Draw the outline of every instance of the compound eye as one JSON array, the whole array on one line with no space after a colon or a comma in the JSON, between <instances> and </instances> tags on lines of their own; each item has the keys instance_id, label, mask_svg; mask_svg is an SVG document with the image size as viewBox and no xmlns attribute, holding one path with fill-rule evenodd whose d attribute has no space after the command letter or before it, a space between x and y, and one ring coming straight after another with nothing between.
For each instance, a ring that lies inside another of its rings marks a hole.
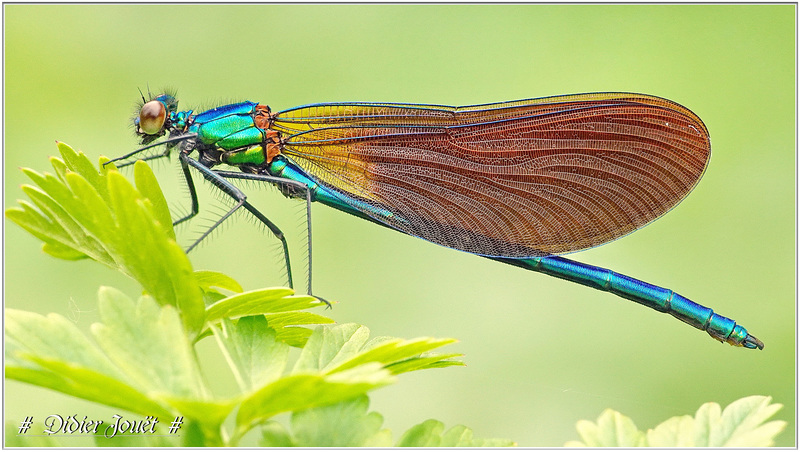
<instances>
[{"instance_id":1,"label":"compound eye","mask_svg":"<svg viewBox=\"0 0 800 452\"><path fill-rule=\"evenodd\" d=\"M155 100L146 103L141 107L139 118L139 127L141 132L148 135L154 135L160 132L164 126L166 118L166 108L162 102Z\"/></svg>"}]
</instances>

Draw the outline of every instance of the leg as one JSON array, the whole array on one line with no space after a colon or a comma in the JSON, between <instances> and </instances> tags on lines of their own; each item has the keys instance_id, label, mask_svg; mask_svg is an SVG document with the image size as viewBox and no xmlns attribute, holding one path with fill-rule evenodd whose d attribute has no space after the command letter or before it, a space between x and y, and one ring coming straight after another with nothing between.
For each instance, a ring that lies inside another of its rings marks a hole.
<instances>
[{"instance_id":1,"label":"leg","mask_svg":"<svg viewBox=\"0 0 800 452\"><path fill-rule=\"evenodd\" d=\"M185 141L196 137L198 135L192 133L168 138L168 139L142 147L122 156L110 160L103 165L110 163L125 160L147 149L176 142ZM173 146L167 146L164 152L155 155L147 156L138 160L148 161L169 156ZM132 165L136 161L123 163L117 167L120 168Z\"/></svg>"},{"instance_id":2,"label":"leg","mask_svg":"<svg viewBox=\"0 0 800 452\"><path fill-rule=\"evenodd\" d=\"M295 180L262 174L256 174L225 171L215 171L216 174L222 177L227 178L262 181L274 184L282 184L291 188L295 194L305 198L306 206L307 229L308 271L308 294L312 294L312 233L311 210L311 191L307 185ZM328 301L315 295L316 297L330 306Z\"/></svg>"},{"instance_id":3,"label":"leg","mask_svg":"<svg viewBox=\"0 0 800 452\"><path fill-rule=\"evenodd\" d=\"M232 198L237 201L236 205L231 209L217 221L199 238L185 251L188 253L193 249L217 227L221 224L239 208L243 207L269 228L272 233L280 240L282 244L286 268L290 287L293 287L291 268L287 243L283 233L278 227L250 204L246 200L246 195L240 190L225 179L210 169L185 154L182 153L178 155L183 165L187 167L190 166L199 172L206 179Z\"/></svg>"},{"instance_id":4,"label":"leg","mask_svg":"<svg viewBox=\"0 0 800 452\"><path fill-rule=\"evenodd\" d=\"M188 159L180 158L181 168L190 193L191 201L191 212L185 216L174 221L172 226L175 226L196 216L199 212L199 204L196 190L189 168Z\"/></svg>"}]
</instances>

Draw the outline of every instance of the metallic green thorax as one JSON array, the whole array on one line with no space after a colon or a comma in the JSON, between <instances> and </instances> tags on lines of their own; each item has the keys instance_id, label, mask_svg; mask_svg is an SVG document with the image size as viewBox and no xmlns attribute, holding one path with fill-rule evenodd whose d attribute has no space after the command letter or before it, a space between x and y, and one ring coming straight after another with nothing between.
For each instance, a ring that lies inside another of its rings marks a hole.
<instances>
[{"instance_id":1,"label":"metallic green thorax","mask_svg":"<svg viewBox=\"0 0 800 452\"><path fill-rule=\"evenodd\" d=\"M234 166L238 166L243 164L262 165L266 164L266 157L261 146L265 139L265 131L255 126L254 118L255 110L257 104L253 102L242 102L212 109L202 113L194 117L188 132L196 133L200 142L208 146L213 146L223 151L223 162Z\"/></svg>"},{"instance_id":2,"label":"metallic green thorax","mask_svg":"<svg viewBox=\"0 0 800 452\"><path fill-rule=\"evenodd\" d=\"M253 146L248 148L227 152L223 154L223 161L229 165L236 166L248 164L257 166L264 165L266 162L264 150L261 146Z\"/></svg>"}]
</instances>

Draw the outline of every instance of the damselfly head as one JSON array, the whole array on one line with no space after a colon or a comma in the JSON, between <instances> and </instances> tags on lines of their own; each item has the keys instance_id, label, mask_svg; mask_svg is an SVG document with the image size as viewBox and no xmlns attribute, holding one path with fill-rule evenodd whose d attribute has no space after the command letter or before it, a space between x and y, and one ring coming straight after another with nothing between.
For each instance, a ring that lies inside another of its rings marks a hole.
<instances>
[{"instance_id":1,"label":"damselfly head","mask_svg":"<svg viewBox=\"0 0 800 452\"><path fill-rule=\"evenodd\" d=\"M138 116L134 118L134 125L136 134L142 137L142 145L151 142L164 135L165 131L170 130L172 119L177 110L178 102L171 94L162 94L145 103L139 108Z\"/></svg>"}]
</instances>

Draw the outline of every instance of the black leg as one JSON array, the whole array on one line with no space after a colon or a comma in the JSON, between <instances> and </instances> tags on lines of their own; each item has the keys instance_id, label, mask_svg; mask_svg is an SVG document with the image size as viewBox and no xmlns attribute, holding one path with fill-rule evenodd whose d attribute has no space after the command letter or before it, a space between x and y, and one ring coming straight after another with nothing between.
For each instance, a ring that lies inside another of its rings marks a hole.
<instances>
[{"instance_id":1,"label":"black leg","mask_svg":"<svg viewBox=\"0 0 800 452\"><path fill-rule=\"evenodd\" d=\"M253 180L267 182L274 184L280 184L287 185L296 190L296 193L303 193L306 203L306 210L308 238L307 246L308 254L308 295L313 294L312 287L312 233L311 210L311 192L306 184L294 180L263 174L256 174L226 171L213 171L218 175L227 179L234 179ZM330 307L331 305L328 301L315 295L314 296L324 302Z\"/></svg>"},{"instance_id":2,"label":"black leg","mask_svg":"<svg viewBox=\"0 0 800 452\"><path fill-rule=\"evenodd\" d=\"M188 140L197 136L196 134L192 133L188 134L176 136L159 142L153 143L135 150L122 156L110 160L103 165L110 163L125 160L145 150L162 145ZM170 154L172 147L167 147L163 153L144 157L136 160L141 160L146 161L166 157ZM135 161L123 163L117 167L120 168L132 165Z\"/></svg>"},{"instance_id":3,"label":"black leg","mask_svg":"<svg viewBox=\"0 0 800 452\"><path fill-rule=\"evenodd\" d=\"M243 207L269 228L272 233L281 241L283 249L286 268L289 282L289 286L293 288L291 269L288 246L285 236L279 228L259 211L246 201L246 195L223 177L185 154L181 153L179 157L182 163L195 169L207 180L215 185L232 198L237 201L236 205L218 220L199 238L185 251L188 253L193 249L217 227L221 224L238 209Z\"/></svg>"},{"instance_id":4,"label":"black leg","mask_svg":"<svg viewBox=\"0 0 800 452\"><path fill-rule=\"evenodd\" d=\"M199 210L199 204L196 189L189 169L189 165L186 159L180 158L181 168L190 193L191 201L191 212L185 216L174 221L173 226L177 225L192 218L198 214Z\"/></svg>"},{"instance_id":5,"label":"black leg","mask_svg":"<svg viewBox=\"0 0 800 452\"><path fill-rule=\"evenodd\" d=\"M117 166L118 169L126 167L134 164L137 160L148 161L168 157L170 153L169 151L162 152L164 153L153 155L147 156L128 162L123 163ZM107 164L119 160L115 159L105 163Z\"/></svg>"}]
</instances>

